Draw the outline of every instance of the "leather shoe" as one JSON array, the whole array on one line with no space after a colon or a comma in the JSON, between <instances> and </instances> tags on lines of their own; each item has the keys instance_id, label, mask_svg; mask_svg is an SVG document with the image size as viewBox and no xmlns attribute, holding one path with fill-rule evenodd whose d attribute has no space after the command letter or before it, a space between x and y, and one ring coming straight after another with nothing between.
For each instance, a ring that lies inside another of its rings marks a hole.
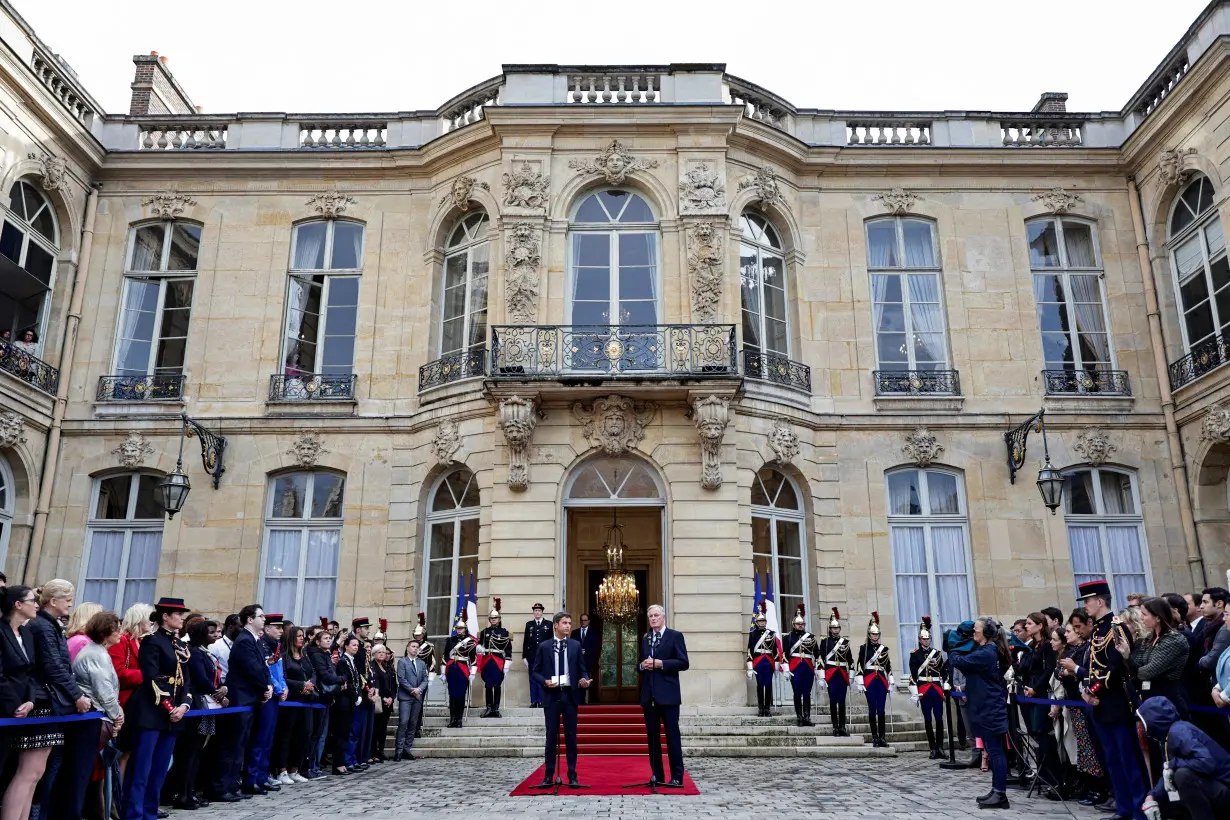
<instances>
[{"instance_id":1,"label":"leather shoe","mask_svg":"<svg viewBox=\"0 0 1230 820\"><path fill-rule=\"evenodd\" d=\"M245 784L241 788L241 793L252 796L262 796L268 793L268 790L261 786Z\"/></svg>"},{"instance_id":2,"label":"leather shoe","mask_svg":"<svg viewBox=\"0 0 1230 820\"><path fill-rule=\"evenodd\" d=\"M164 820L170 817L170 813L160 809L157 812L157 816L158 820Z\"/></svg>"},{"instance_id":3,"label":"leather shoe","mask_svg":"<svg viewBox=\"0 0 1230 820\"><path fill-rule=\"evenodd\" d=\"M682 787L683 783L682 779L675 778L669 781L668 786L671 787Z\"/></svg>"},{"instance_id":4,"label":"leather shoe","mask_svg":"<svg viewBox=\"0 0 1230 820\"><path fill-rule=\"evenodd\" d=\"M393 762L400 762L402 758L402 755L400 751L394 752Z\"/></svg>"},{"instance_id":5,"label":"leather shoe","mask_svg":"<svg viewBox=\"0 0 1230 820\"><path fill-rule=\"evenodd\" d=\"M568 779L568 785L573 787L580 786L579 782L576 776L570 776Z\"/></svg>"},{"instance_id":6,"label":"leather shoe","mask_svg":"<svg viewBox=\"0 0 1230 820\"><path fill-rule=\"evenodd\" d=\"M172 802L172 808L179 810L185 810L190 811L198 809L198 802L194 799L186 799L178 798Z\"/></svg>"},{"instance_id":7,"label":"leather shoe","mask_svg":"<svg viewBox=\"0 0 1230 820\"><path fill-rule=\"evenodd\" d=\"M1008 809L1010 805L1005 793L1001 792L994 792L992 798L986 801L978 804L980 809Z\"/></svg>"},{"instance_id":8,"label":"leather shoe","mask_svg":"<svg viewBox=\"0 0 1230 820\"><path fill-rule=\"evenodd\" d=\"M215 797L213 802L231 803L242 802L243 798L239 793L231 792Z\"/></svg>"},{"instance_id":9,"label":"leather shoe","mask_svg":"<svg viewBox=\"0 0 1230 820\"><path fill-rule=\"evenodd\" d=\"M332 769L332 774L338 776L344 776L352 773L347 769L335 768Z\"/></svg>"},{"instance_id":10,"label":"leather shoe","mask_svg":"<svg viewBox=\"0 0 1230 820\"><path fill-rule=\"evenodd\" d=\"M978 804L986 802L994 797L995 793L994 788L985 794L975 799Z\"/></svg>"},{"instance_id":11,"label":"leather shoe","mask_svg":"<svg viewBox=\"0 0 1230 820\"><path fill-rule=\"evenodd\" d=\"M550 778L546 778L540 785L540 788L550 788L554 786L554 782Z\"/></svg>"}]
</instances>

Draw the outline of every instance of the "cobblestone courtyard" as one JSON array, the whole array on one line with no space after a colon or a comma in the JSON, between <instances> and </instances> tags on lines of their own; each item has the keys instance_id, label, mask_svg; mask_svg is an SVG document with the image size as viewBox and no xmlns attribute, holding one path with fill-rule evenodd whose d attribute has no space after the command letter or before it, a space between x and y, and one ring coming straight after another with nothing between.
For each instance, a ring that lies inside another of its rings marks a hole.
<instances>
[{"instance_id":1,"label":"cobblestone courtyard","mask_svg":"<svg viewBox=\"0 0 1230 820\"><path fill-rule=\"evenodd\" d=\"M197 820L333 820L337 818L385 819L433 816L501 818L539 817L658 818L722 817L727 819L771 816L821 818L963 818L996 816L1018 818L1094 818L1106 815L1076 805L1025 798L1022 792L1010 790L1011 811L979 813L973 799L989 790L989 776L976 771L944 772L919 752L888 760L821 759L816 760L703 758L688 761L688 770L702 792L701 796L587 797L508 797L508 793L538 765L533 760L506 758L457 760L435 759L375 766L364 774L303 784L238 804L218 804L191 814L176 812L173 817Z\"/></svg>"}]
</instances>

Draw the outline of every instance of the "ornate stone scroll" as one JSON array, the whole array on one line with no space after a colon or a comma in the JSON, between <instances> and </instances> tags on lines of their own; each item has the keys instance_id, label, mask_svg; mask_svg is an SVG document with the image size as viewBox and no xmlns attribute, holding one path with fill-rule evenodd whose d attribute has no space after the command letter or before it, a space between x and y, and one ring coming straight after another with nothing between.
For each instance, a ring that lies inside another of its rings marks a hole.
<instances>
[{"instance_id":1,"label":"ornate stone scroll","mask_svg":"<svg viewBox=\"0 0 1230 820\"><path fill-rule=\"evenodd\" d=\"M497 425L502 431L509 448L509 463L507 485L512 491L524 491L528 486L528 468L529 444L537 422L536 408L534 400L514 395L502 400L498 406Z\"/></svg>"},{"instance_id":2,"label":"ornate stone scroll","mask_svg":"<svg viewBox=\"0 0 1230 820\"><path fill-rule=\"evenodd\" d=\"M575 402L572 406L573 414L581 424L583 433L590 445L598 448L608 455L619 455L638 446L644 435L645 428L649 424L657 410L657 405L651 402L637 404L630 399L616 395L597 399L588 407L581 402Z\"/></svg>"}]
</instances>

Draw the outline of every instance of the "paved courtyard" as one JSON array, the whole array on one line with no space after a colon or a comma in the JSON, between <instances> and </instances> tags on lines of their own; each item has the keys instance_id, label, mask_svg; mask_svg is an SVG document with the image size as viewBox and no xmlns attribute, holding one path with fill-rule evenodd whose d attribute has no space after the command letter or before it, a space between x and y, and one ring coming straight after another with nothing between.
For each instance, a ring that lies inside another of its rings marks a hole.
<instances>
[{"instance_id":1,"label":"paved courtyard","mask_svg":"<svg viewBox=\"0 0 1230 820\"><path fill-rule=\"evenodd\" d=\"M823 818L964 818L996 816L1018 818L1094 818L1106 815L1078 805L1024 798L1023 792L1009 790L1012 809L1006 812L978 812L973 799L989 789L989 776L976 771L942 771L922 753L910 753L891 760L814 759L810 760L703 758L688 761L689 772L703 793L699 796L508 797L508 792L538 765L533 760L505 758L455 760L437 759L373 766L367 773L284 788L279 794L172 816L184 820L332 820L339 818L374 820L431 816L501 818L545 817L660 818L722 817L727 820L769 816Z\"/></svg>"}]
</instances>

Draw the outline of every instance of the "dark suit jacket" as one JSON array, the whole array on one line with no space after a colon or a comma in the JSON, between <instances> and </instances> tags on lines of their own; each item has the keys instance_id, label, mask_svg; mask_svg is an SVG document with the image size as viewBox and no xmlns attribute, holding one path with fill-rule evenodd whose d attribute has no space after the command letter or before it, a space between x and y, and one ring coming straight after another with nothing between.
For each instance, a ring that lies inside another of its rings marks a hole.
<instances>
[{"instance_id":1,"label":"dark suit jacket","mask_svg":"<svg viewBox=\"0 0 1230 820\"><path fill-rule=\"evenodd\" d=\"M53 713L57 715L67 715L75 712L75 701L84 695L72 671L71 660L63 630L58 620L45 611L40 609L36 616L23 627L32 637L35 650L34 676L38 684L46 689Z\"/></svg>"},{"instance_id":2,"label":"dark suit jacket","mask_svg":"<svg viewBox=\"0 0 1230 820\"><path fill-rule=\"evenodd\" d=\"M574 633L581 645L587 672L592 672L596 667L599 658L601 635L599 631L592 623L586 630L585 638L581 641L581 629L577 629Z\"/></svg>"},{"instance_id":3,"label":"dark suit jacket","mask_svg":"<svg viewBox=\"0 0 1230 820\"><path fill-rule=\"evenodd\" d=\"M229 660L226 683L228 690L228 698L232 706L249 706L261 703L265 689L272 684L270 673L257 640L248 629L244 628L234 640Z\"/></svg>"},{"instance_id":4,"label":"dark suit jacket","mask_svg":"<svg viewBox=\"0 0 1230 820\"><path fill-rule=\"evenodd\" d=\"M3 669L3 674L0 678L0 716L11 717L17 708L27 702L34 703L38 694L33 674L34 644L31 636L24 626L20 629L22 646L26 649L24 654L18 644L18 640L7 623L0 623L0 665Z\"/></svg>"},{"instance_id":5,"label":"dark suit jacket","mask_svg":"<svg viewBox=\"0 0 1230 820\"><path fill-rule=\"evenodd\" d=\"M641 640L638 658L638 670L640 681L640 702L642 706L648 706L651 698L656 705L680 705L682 700L679 679L679 672L689 669L689 662L684 636L679 632L665 627L653 656L662 661L662 668L651 671L640 670L639 661L648 657L650 644L651 633L647 633Z\"/></svg>"},{"instance_id":6,"label":"dark suit jacket","mask_svg":"<svg viewBox=\"0 0 1230 820\"><path fill-rule=\"evenodd\" d=\"M553 688L545 686L547 682L555 673L555 639L551 638L539 645L530 673L532 678L543 687L544 699L549 701L559 699L563 693L558 687ZM570 638L566 642L567 651L566 672L569 677L570 689L575 700L579 703L581 692L580 681L584 678L588 679L588 672L583 671L580 664L581 654L581 646L579 642ZM561 666L561 672L565 671Z\"/></svg>"},{"instance_id":7,"label":"dark suit jacket","mask_svg":"<svg viewBox=\"0 0 1230 820\"><path fill-rule=\"evenodd\" d=\"M539 644L544 641L553 640L553 629L552 622L545 618L540 621L531 620L527 621L523 638L522 651L522 658L534 662Z\"/></svg>"}]
</instances>

